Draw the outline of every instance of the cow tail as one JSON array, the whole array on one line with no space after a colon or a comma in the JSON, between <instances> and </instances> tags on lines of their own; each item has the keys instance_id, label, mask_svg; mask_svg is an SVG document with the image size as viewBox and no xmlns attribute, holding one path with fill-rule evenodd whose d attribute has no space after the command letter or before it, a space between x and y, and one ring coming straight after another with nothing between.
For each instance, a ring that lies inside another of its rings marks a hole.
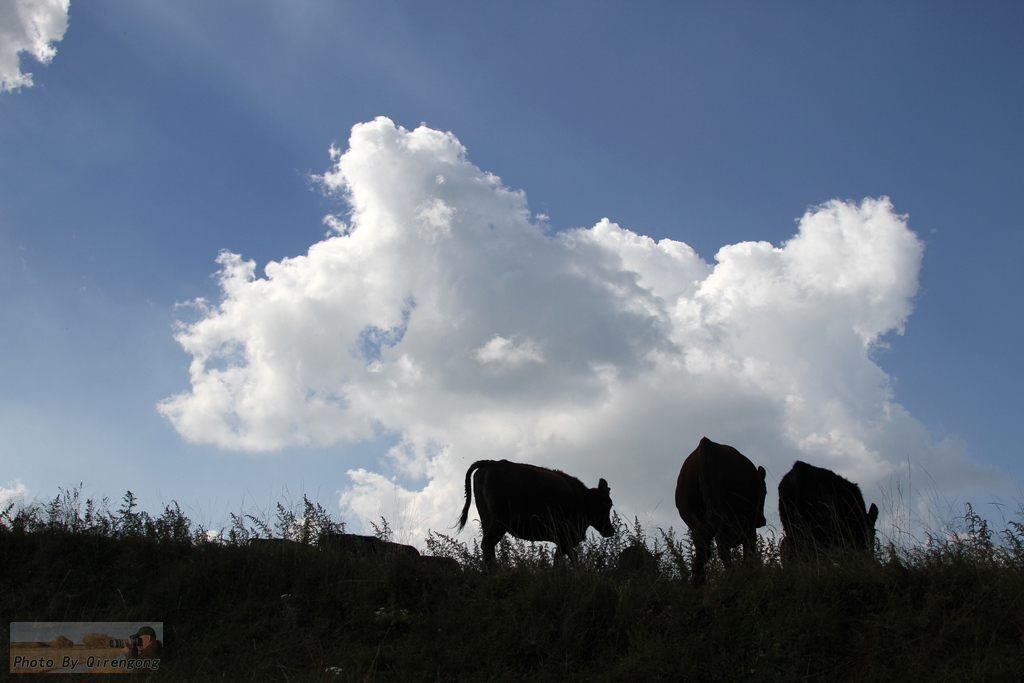
<instances>
[{"instance_id":1,"label":"cow tail","mask_svg":"<svg viewBox=\"0 0 1024 683\"><path fill-rule=\"evenodd\" d=\"M471 465L467 471L465 479L465 494L466 500L460 517L457 531L461 532L468 520L468 513L471 503L472 490L471 489L471 481L473 472L487 461L477 461Z\"/></svg>"}]
</instances>

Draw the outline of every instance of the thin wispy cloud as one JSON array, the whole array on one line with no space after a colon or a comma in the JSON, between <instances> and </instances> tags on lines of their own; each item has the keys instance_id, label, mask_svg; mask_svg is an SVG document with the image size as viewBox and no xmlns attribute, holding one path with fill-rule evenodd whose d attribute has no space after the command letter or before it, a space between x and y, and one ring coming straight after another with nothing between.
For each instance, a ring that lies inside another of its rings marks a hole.
<instances>
[{"instance_id":1,"label":"thin wispy cloud","mask_svg":"<svg viewBox=\"0 0 1024 683\"><path fill-rule=\"evenodd\" d=\"M332 167L318 180L328 192L345 200L350 211L327 218L333 231L304 255L269 263L258 277L255 263L226 251L219 256L220 302L194 301L199 319L181 326L175 338L192 357L189 391L165 399L158 408L187 440L232 449L268 451L296 444L328 445L367 439L387 431L400 440L382 459L378 471L351 469L343 500L354 515L374 520L382 510L400 510L412 536L447 526L461 503L464 470L473 460L507 458L565 469L594 486L599 476L608 479L617 508L671 521L673 476L702 435L736 446L779 480L797 457L833 469L863 483L868 498L899 471L923 467L934 481L983 482L988 475L965 460L959 441L936 442L896 401L890 379L873 358L887 336L904 330L916 293L924 246L887 197L831 202L807 210L785 243L749 242L722 246L710 264L681 241L647 239L606 219L591 227L556 232L529 210L525 195L472 164L455 136L424 127L410 131L380 118L354 127L347 152L334 151Z\"/></svg>"}]
</instances>

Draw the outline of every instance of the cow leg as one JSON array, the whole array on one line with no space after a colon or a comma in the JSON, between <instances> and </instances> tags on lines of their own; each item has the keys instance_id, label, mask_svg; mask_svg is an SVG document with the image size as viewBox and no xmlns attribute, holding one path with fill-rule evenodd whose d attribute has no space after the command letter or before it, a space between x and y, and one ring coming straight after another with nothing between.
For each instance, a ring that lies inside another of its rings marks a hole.
<instances>
[{"instance_id":1,"label":"cow leg","mask_svg":"<svg viewBox=\"0 0 1024 683\"><path fill-rule=\"evenodd\" d=\"M498 544L505 534L505 530L496 530L492 529L484 532L482 542L482 553L485 566L493 566L496 562L495 549Z\"/></svg>"},{"instance_id":2,"label":"cow leg","mask_svg":"<svg viewBox=\"0 0 1024 683\"><path fill-rule=\"evenodd\" d=\"M694 587L700 587L705 581L706 563L710 555L712 537L705 532L698 532L692 534L695 553L692 570L692 578Z\"/></svg>"},{"instance_id":3,"label":"cow leg","mask_svg":"<svg viewBox=\"0 0 1024 683\"><path fill-rule=\"evenodd\" d=\"M757 542L756 535L744 539L742 544L743 552L743 560L745 565L753 565L759 562L760 557Z\"/></svg>"},{"instance_id":4,"label":"cow leg","mask_svg":"<svg viewBox=\"0 0 1024 683\"><path fill-rule=\"evenodd\" d=\"M585 522L582 529L577 528L571 521L554 521L552 528L552 539L556 545L556 553L555 558L556 562L564 555L573 567L577 567L577 545L585 538L587 526Z\"/></svg>"},{"instance_id":5,"label":"cow leg","mask_svg":"<svg viewBox=\"0 0 1024 683\"><path fill-rule=\"evenodd\" d=\"M794 545L790 536L786 535L780 540L778 547L779 558L783 566L785 566L793 560Z\"/></svg>"},{"instance_id":6,"label":"cow leg","mask_svg":"<svg viewBox=\"0 0 1024 683\"><path fill-rule=\"evenodd\" d=\"M716 539L717 552L723 564L726 569L730 568L732 564L731 542L725 538L725 534L720 534Z\"/></svg>"},{"instance_id":7,"label":"cow leg","mask_svg":"<svg viewBox=\"0 0 1024 683\"><path fill-rule=\"evenodd\" d=\"M794 531L785 536L780 546L780 556L784 565L788 563L790 564L804 561L808 559L808 548L813 548L813 541L798 532Z\"/></svg>"}]
</instances>

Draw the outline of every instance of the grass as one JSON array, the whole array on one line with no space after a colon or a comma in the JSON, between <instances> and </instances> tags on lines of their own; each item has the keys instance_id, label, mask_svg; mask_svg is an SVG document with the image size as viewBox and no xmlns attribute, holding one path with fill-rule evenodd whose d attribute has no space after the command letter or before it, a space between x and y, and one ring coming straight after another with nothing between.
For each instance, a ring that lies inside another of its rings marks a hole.
<instances>
[{"instance_id":1,"label":"grass","mask_svg":"<svg viewBox=\"0 0 1024 683\"><path fill-rule=\"evenodd\" d=\"M431 532L422 552L457 560L461 570L431 566L401 554L366 559L315 547L319 534L342 532L345 526L306 498L296 510L279 504L274 521L243 514L233 516L230 530L215 540L172 504L156 517L139 510L129 492L115 511L107 501L83 501L75 488L47 503L0 509L0 606L5 630L11 621L163 621L166 654L160 671L146 675L169 681L248 680L307 681L647 681L838 681L861 680L995 681L1024 679L1024 524L1014 521L998 534L967 505L957 534L931 536L919 547L880 546L873 558L834 556L812 565L781 567L773 542L762 546L763 564L725 572L716 564L709 568L708 586L698 591L689 584L689 542L659 529L652 532L619 519L615 537L584 542L576 569L554 561L552 546L506 539L498 548L499 569L483 572L478 540L464 541ZM645 544L657 557L658 571L623 571L615 566L619 552L633 544ZM251 538L286 538L295 544L248 546ZM383 518L374 533L387 540L392 532Z\"/></svg>"}]
</instances>

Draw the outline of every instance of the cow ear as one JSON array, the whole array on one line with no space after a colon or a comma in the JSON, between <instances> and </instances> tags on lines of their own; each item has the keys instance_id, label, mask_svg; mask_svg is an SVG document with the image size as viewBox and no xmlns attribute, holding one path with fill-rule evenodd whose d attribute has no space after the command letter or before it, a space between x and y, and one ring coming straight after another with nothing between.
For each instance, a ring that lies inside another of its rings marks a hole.
<instances>
[{"instance_id":1,"label":"cow ear","mask_svg":"<svg viewBox=\"0 0 1024 683\"><path fill-rule=\"evenodd\" d=\"M868 521L872 527L875 525L879 512L877 507L873 502L869 508L868 515Z\"/></svg>"},{"instance_id":2,"label":"cow ear","mask_svg":"<svg viewBox=\"0 0 1024 683\"><path fill-rule=\"evenodd\" d=\"M610 489L605 479L601 478L599 482L599 488L598 486L599 491L606 492L610 492Z\"/></svg>"},{"instance_id":3,"label":"cow ear","mask_svg":"<svg viewBox=\"0 0 1024 683\"><path fill-rule=\"evenodd\" d=\"M763 480L767 479L766 478L766 471L764 467L763 466L759 466L758 468L758 472Z\"/></svg>"}]
</instances>

